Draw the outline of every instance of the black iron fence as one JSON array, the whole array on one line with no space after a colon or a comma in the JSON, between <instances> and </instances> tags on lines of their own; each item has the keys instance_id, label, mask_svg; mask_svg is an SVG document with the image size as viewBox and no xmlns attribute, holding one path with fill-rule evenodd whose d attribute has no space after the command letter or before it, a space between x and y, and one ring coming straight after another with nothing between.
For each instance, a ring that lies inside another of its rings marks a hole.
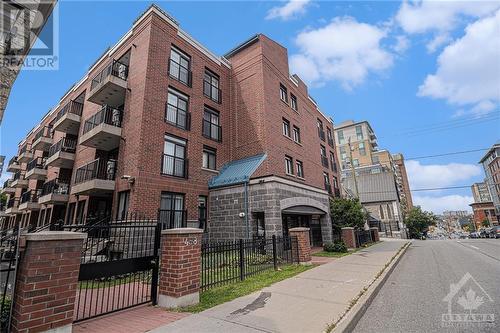
<instances>
[{"instance_id":1,"label":"black iron fence","mask_svg":"<svg viewBox=\"0 0 500 333\"><path fill-rule=\"evenodd\" d=\"M242 281L247 277L268 270L276 269L281 265L298 263L298 246L296 237L278 237L274 236L270 238L241 239L236 241L206 242L202 243L201 276L200 287L203 290L237 281Z\"/></svg>"},{"instance_id":2,"label":"black iron fence","mask_svg":"<svg viewBox=\"0 0 500 333\"><path fill-rule=\"evenodd\" d=\"M50 157L58 152L60 152L75 153L76 149L77 141L76 137L63 137L63 138L58 141L58 142L54 144L49 148L48 157Z\"/></svg>"},{"instance_id":3,"label":"black iron fence","mask_svg":"<svg viewBox=\"0 0 500 333\"><path fill-rule=\"evenodd\" d=\"M9 332L10 330L11 321L14 296L15 284L19 253L19 246L20 224L18 227L10 230L3 230L0 236L0 333Z\"/></svg>"},{"instance_id":4,"label":"black iron fence","mask_svg":"<svg viewBox=\"0 0 500 333\"><path fill-rule=\"evenodd\" d=\"M88 132L97 126L101 124L106 124L111 125L117 127L121 127L123 111L106 105L101 108L101 110L96 113L85 121L83 129L83 134Z\"/></svg>"},{"instance_id":5,"label":"black iron fence","mask_svg":"<svg viewBox=\"0 0 500 333\"><path fill-rule=\"evenodd\" d=\"M127 81L128 76L129 66L117 60L113 60L100 72L92 79L90 91L94 90L98 86L109 76L114 76L122 79Z\"/></svg>"},{"instance_id":6,"label":"black iron fence","mask_svg":"<svg viewBox=\"0 0 500 333\"><path fill-rule=\"evenodd\" d=\"M39 199L42 190L40 189L32 189L34 190L30 190L23 193L20 198L20 203L32 202L34 203L38 202L38 197Z\"/></svg>"},{"instance_id":7,"label":"black iron fence","mask_svg":"<svg viewBox=\"0 0 500 333\"><path fill-rule=\"evenodd\" d=\"M42 169L44 169L44 165L46 160L46 157L37 157L27 163L26 171L29 171L35 168Z\"/></svg>"},{"instance_id":8,"label":"black iron fence","mask_svg":"<svg viewBox=\"0 0 500 333\"><path fill-rule=\"evenodd\" d=\"M95 179L110 180L115 180L117 165L117 161L113 159L106 160L104 159L97 159L81 167L76 170L74 183L77 184L81 183Z\"/></svg>"},{"instance_id":9,"label":"black iron fence","mask_svg":"<svg viewBox=\"0 0 500 333\"><path fill-rule=\"evenodd\" d=\"M372 235L370 230L355 230L356 246L359 247L360 247L366 244L373 242Z\"/></svg>"},{"instance_id":10,"label":"black iron fence","mask_svg":"<svg viewBox=\"0 0 500 333\"><path fill-rule=\"evenodd\" d=\"M83 103L78 102L74 101L70 101L58 112L55 119L54 118L54 123L61 119L64 115L68 113L72 113L77 115L80 116L82 115L83 107Z\"/></svg>"}]
</instances>

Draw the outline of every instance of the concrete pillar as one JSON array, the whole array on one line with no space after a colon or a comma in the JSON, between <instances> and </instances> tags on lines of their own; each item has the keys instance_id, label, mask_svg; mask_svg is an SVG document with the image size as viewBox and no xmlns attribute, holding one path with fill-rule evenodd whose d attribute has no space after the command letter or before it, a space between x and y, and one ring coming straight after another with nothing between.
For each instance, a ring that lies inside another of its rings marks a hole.
<instances>
[{"instance_id":1,"label":"concrete pillar","mask_svg":"<svg viewBox=\"0 0 500 333\"><path fill-rule=\"evenodd\" d=\"M354 232L354 228L350 227L345 227L341 229L341 237L344 242L348 248L355 248L357 247L356 240Z\"/></svg>"},{"instance_id":2,"label":"concrete pillar","mask_svg":"<svg viewBox=\"0 0 500 333\"><path fill-rule=\"evenodd\" d=\"M21 253L16 281L16 288L14 298L14 306L12 318L12 332L51 332L64 333L72 331L72 327L80 266L80 260L83 243L87 235L83 233L46 231L37 233L27 234L21 240L21 244L25 243L25 247Z\"/></svg>"},{"instance_id":3,"label":"concrete pillar","mask_svg":"<svg viewBox=\"0 0 500 333\"><path fill-rule=\"evenodd\" d=\"M377 227L371 227L370 229L372 237L372 239L374 242L378 242L380 240L379 237L379 232Z\"/></svg>"},{"instance_id":4,"label":"concrete pillar","mask_svg":"<svg viewBox=\"0 0 500 333\"><path fill-rule=\"evenodd\" d=\"M289 235L292 237L297 237L298 256L298 260L300 264L311 265L311 250L309 233L310 229L305 227L298 227L296 228L289 229ZM294 244L292 241L292 249L293 253L297 253L294 248Z\"/></svg>"},{"instance_id":5,"label":"concrete pillar","mask_svg":"<svg viewBox=\"0 0 500 333\"><path fill-rule=\"evenodd\" d=\"M159 286L158 305L167 308L174 308L198 304L199 302L199 295L201 268L201 243L203 230L194 228L179 228L175 229L162 230L161 250L161 258Z\"/></svg>"}]
</instances>

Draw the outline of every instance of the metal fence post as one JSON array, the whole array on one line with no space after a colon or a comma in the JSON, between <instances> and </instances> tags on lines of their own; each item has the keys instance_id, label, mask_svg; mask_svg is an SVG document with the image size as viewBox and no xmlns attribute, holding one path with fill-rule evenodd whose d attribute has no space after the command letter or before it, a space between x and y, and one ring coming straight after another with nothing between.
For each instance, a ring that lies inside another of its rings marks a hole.
<instances>
[{"instance_id":1,"label":"metal fence post","mask_svg":"<svg viewBox=\"0 0 500 333\"><path fill-rule=\"evenodd\" d=\"M274 235L272 235L272 239L273 253L273 257L274 269L276 270L278 269L277 256L276 236Z\"/></svg>"},{"instance_id":2,"label":"metal fence post","mask_svg":"<svg viewBox=\"0 0 500 333\"><path fill-rule=\"evenodd\" d=\"M244 262L244 252L243 239L239 239L239 250L240 276L240 280L243 281L245 277L245 276L244 267L245 269Z\"/></svg>"},{"instance_id":3,"label":"metal fence post","mask_svg":"<svg viewBox=\"0 0 500 333\"><path fill-rule=\"evenodd\" d=\"M153 256L154 258L152 263L153 265L152 271L151 286L151 296L152 304L155 305L157 304L158 296L158 291L159 269L159 249L161 241L160 242L161 232L160 223L161 222L157 221L155 228Z\"/></svg>"}]
</instances>

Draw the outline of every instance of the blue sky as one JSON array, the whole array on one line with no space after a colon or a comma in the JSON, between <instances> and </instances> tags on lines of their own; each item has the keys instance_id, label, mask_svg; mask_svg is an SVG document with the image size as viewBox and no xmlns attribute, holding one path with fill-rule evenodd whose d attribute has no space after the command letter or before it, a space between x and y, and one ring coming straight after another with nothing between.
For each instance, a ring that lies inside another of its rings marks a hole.
<instances>
[{"instance_id":1,"label":"blue sky","mask_svg":"<svg viewBox=\"0 0 500 333\"><path fill-rule=\"evenodd\" d=\"M292 73L297 73L310 83L310 92L322 109L338 123L348 119L369 120L379 139L379 147L402 153L409 158L443 153L487 148L500 139L500 37L500 4L496 2L430 2L406 3L391 1L364 2L316 1L222 1L214 2L165 1L156 3L180 22L182 28L215 53L221 55L254 34L260 31L288 48ZM86 71L108 46L113 45L131 27L132 23L151 3L146 1L59 1L59 71L23 70L14 85L1 128L1 153L9 158L15 153L18 142ZM412 189L466 185L484 179L483 171L477 163L484 152L407 161ZM469 189L413 192L414 202L438 213L445 209L467 209L472 199Z\"/></svg>"}]
</instances>

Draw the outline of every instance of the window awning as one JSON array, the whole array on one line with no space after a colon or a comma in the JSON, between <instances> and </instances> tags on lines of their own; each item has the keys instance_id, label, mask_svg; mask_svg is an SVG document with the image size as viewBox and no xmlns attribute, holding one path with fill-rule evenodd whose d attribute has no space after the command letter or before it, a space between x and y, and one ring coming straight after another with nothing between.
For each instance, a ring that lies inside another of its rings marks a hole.
<instances>
[{"instance_id":1,"label":"window awning","mask_svg":"<svg viewBox=\"0 0 500 333\"><path fill-rule=\"evenodd\" d=\"M282 213L285 214L293 214L312 215L323 215L326 213L325 212L317 208L310 206L295 206L283 210Z\"/></svg>"}]
</instances>

